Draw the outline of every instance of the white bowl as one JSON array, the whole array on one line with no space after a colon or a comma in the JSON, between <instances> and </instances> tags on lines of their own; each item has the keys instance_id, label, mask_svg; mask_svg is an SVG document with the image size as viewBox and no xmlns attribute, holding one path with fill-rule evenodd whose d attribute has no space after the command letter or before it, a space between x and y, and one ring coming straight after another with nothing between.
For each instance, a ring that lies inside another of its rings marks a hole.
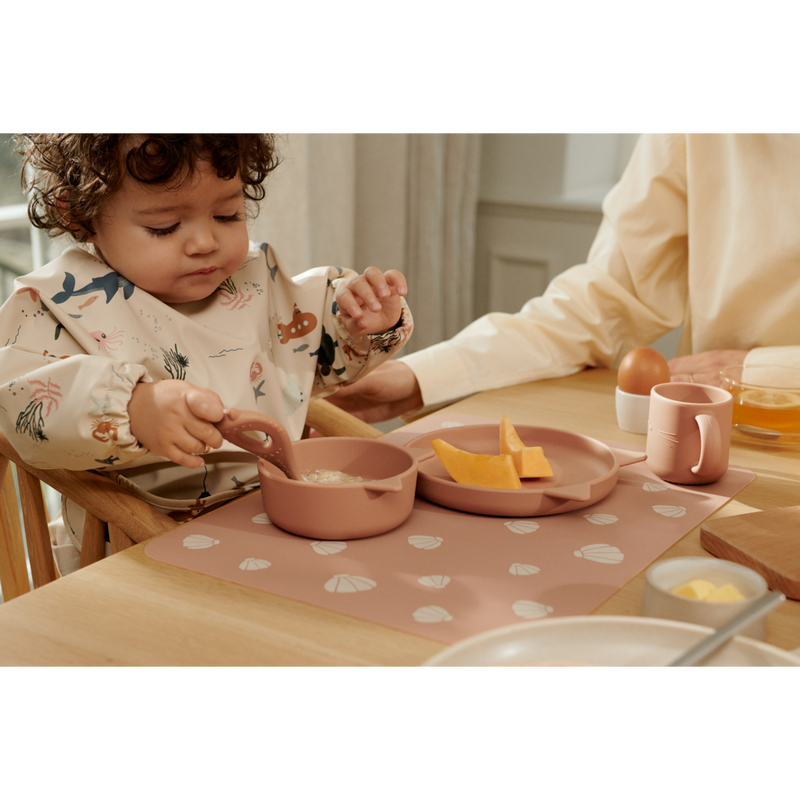
<instances>
[{"instance_id":1,"label":"white bowl","mask_svg":"<svg viewBox=\"0 0 800 800\"><path fill-rule=\"evenodd\" d=\"M634 433L647 433L650 402L650 395L641 395L624 392L617 385L616 390L616 410L619 427L623 430Z\"/></svg>"},{"instance_id":2,"label":"white bowl","mask_svg":"<svg viewBox=\"0 0 800 800\"><path fill-rule=\"evenodd\" d=\"M647 572L643 596L642 614L647 617L658 617L718 628L765 594L768 589L767 584L762 576L745 566L730 561L708 557L685 557L664 560L654 563ZM728 602L714 602L684 597L673 593L673 589L694 579L705 579L717 586L732 583L745 596L744 600ZM766 637L768 619L764 616L745 627L741 635L764 641Z\"/></svg>"},{"instance_id":3,"label":"white bowl","mask_svg":"<svg viewBox=\"0 0 800 800\"><path fill-rule=\"evenodd\" d=\"M465 639L446 649L425 662L424 666L537 666L577 664L585 666L665 666L713 632L711 628L670 620L633 617L592 615L538 620L499 628ZM701 662L701 666L800 666L800 659L796 654L746 637L736 636Z\"/></svg>"}]
</instances>

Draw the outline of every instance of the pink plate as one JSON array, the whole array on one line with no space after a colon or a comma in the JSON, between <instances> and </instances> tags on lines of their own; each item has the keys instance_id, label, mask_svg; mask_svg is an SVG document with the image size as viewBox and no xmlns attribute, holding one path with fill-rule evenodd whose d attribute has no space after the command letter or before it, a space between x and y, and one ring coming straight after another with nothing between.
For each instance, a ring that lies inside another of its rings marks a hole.
<instances>
[{"instance_id":1,"label":"pink plate","mask_svg":"<svg viewBox=\"0 0 800 800\"><path fill-rule=\"evenodd\" d=\"M430 501L459 511L496 516L541 516L568 512L594 504L608 495L617 483L619 467L645 460L647 454L637 451L617 450L589 437L555 429L515 424L515 430L527 446L541 446L553 469L553 478L523 479L521 489L495 489L458 484L449 475L438 457L426 458L421 452L416 493ZM407 447L432 452L430 441L439 438L461 449L475 453L499 454L499 424L487 424L445 428L423 434L407 443Z\"/></svg>"}]
</instances>

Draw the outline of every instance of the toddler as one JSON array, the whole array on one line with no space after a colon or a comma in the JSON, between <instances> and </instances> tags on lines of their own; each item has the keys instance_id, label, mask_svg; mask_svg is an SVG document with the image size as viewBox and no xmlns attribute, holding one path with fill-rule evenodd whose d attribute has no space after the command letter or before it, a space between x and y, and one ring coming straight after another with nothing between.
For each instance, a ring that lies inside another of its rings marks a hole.
<instances>
[{"instance_id":1,"label":"toddler","mask_svg":"<svg viewBox=\"0 0 800 800\"><path fill-rule=\"evenodd\" d=\"M356 380L395 353L408 340L413 323L404 299L406 284L400 272L369 267L362 275L334 267L319 267L292 278L270 245L250 243L245 222L264 195L263 180L279 163L272 135L125 135L37 134L17 136L17 147L25 162L31 223L53 235L68 234L77 243L48 265L16 280L13 294L0 310L0 428L25 460L38 467L104 471L159 510L182 522L257 485L255 458L225 441L214 426L227 406L258 411L277 419L295 440L301 437L309 398ZM64 503L54 549L62 574L78 567L82 523L77 507Z\"/></svg>"}]
</instances>

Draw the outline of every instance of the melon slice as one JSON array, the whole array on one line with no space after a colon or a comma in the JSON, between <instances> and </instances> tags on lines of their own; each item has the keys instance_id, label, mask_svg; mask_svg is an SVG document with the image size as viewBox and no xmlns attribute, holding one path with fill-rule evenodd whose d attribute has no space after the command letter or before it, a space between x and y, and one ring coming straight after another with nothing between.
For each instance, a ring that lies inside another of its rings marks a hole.
<instances>
[{"instance_id":1,"label":"melon slice","mask_svg":"<svg viewBox=\"0 0 800 800\"><path fill-rule=\"evenodd\" d=\"M517 472L520 478L531 478L552 477L554 473L550 464L544 455L542 448L537 446L527 446L523 443L507 415L501 417L500 428L500 436L499 440L501 453L511 455Z\"/></svg>"},{"instance_id":2,"label":"melon slice","mask_svg":"<svg viewBox=\"0 0 800 800\"><path fill-rule=\"evenodd\" d=\"M459 484L499 489L521 489L521 482L512 457L507 454L495 455L477 454L462 450L440 439L433 439L430 444L451 477Z\"/></svg>"}]
</instances>

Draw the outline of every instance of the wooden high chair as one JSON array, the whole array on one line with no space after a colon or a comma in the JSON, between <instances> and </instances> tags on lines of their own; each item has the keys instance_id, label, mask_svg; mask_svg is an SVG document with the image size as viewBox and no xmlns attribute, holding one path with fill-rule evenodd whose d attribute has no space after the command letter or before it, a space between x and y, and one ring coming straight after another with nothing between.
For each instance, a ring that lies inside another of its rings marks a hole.
<instances>
[{"instance_id":1,"label":"wooden high chair","mask_svg":"<svg viewBox=\"0 0 800 800\"><path fill-rule=\"evenodd\" d=\"M24 462L0 431L0 585L5 602L31 590L26 561L18 509L22 510L33 588L38 588L58 577L51 546L46 509L41 485L42 481L86 510L80 562L82 567L100 560L104 556L106 525L113 554L173 529L180 523L153 508L109 477L92 471L42 470ZM383 433L323 399L310 401L307 417L305 436L311 428L323 436L354 436L364 438L379 438ZM10 464L14 462L19 490L18 497Z\"/></svg>"},{"instance_id":2,"label":"wooden high chair","mask_svg":"<svg viewBox=\"0 0 800 800\"><path fill-rule=\"evenodd\" d=\"M46 510L41 483L45 483L64 496L74 501L86 511L80 566L85 566L102 558L105 550L105 533L107 524L112 551L116 552L173 529L178 523L150 506L108 477L92 471L73 471L61 469L42 470L24 462L2 433L0 433L0 476L2 500L0 511L0 582L5 602L30 590L18 510L22 511L33 587L37 588L58 577L52 552ZM9 466L14 462L20 496L16 493L12 471Z\"/></svg>"},{"instance_id":3,"label":"wooden high chair","mask_svg":"<svg viewBox=\"0 0 800 800\"><path fill-rule=\"evenodd\" d=\"M322 436L348 436L362 438L379 438L384 435L380 430L342 410L328 401L322 398L311 400L307 413L304 439L308 436L309 429L313 429Z\"/></svg>"}]
</instances>

